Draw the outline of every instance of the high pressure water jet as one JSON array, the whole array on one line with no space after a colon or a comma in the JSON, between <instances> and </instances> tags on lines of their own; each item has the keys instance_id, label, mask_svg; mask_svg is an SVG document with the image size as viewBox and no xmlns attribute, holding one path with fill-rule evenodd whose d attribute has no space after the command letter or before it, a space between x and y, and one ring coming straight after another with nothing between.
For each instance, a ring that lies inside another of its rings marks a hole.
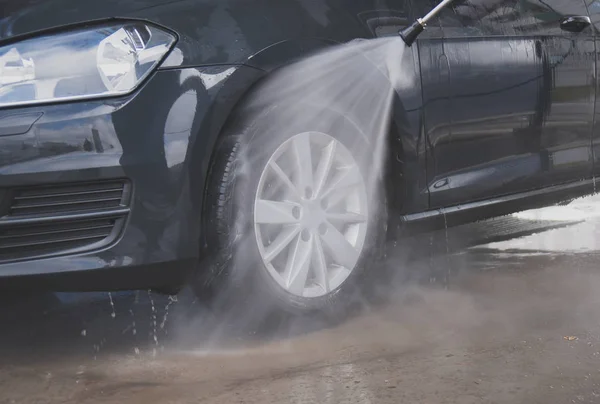
<instances>
[{"instance_id":1,"label":"high pressure water jet","mask_svg":"<svg viewBox=\"0 0 600 404\"><path fill-rule=\"evenodd\" d=\"M427 23L454 0L442 0L438 5L422 18L418 18L413 24L398 33L400 36L406 44L409 48L414 42L419 35L423 32L425 28Z\"/></svg>"}]
</instances>

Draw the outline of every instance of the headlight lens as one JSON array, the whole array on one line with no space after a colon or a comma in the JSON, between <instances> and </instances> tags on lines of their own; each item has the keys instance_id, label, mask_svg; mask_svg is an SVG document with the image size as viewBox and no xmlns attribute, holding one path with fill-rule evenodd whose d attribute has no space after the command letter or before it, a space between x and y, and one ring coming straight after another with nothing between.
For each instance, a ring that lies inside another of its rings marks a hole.
<instances>
[{"instance_id":1,"label":"headlight lens","mask_svg":"<svg viewBox=\"0 0 600 404\"><path fill-rule=\"evenodd\" d=\"M175 41L175 37L169 33L154 27L138 23L110 26L71 32L26 40L0 48L0 107L33 104L54 101L121 95L133 91L152 71L169 51Z\"/></svg>"}]
</instances>

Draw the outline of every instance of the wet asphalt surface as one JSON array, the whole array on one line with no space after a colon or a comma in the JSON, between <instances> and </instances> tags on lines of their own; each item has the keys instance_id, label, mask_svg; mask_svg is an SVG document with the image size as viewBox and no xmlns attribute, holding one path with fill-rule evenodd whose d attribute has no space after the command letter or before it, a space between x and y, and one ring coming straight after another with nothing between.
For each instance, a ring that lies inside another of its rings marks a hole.
<instances>
[{"instance_id":1,"label":"wet asphalt surface","mask_svg":"<svg viewBox=\"0 0 600 404\"><path fill-rule=\"evenodd\" d=\"M185 290L179 296L163 296L148 291L113 293L54 293L0 297L0 403L478 403L600 403L600 213L599 200L582 200L571 206L503 218L444 231L393 246L387 265L396 275L392 281L381 282L376 299L369 299L361 309L334 323L321 318L275 318L256 326L262 314L251 311L213 315Z\"/></svg>"}]
</instances>

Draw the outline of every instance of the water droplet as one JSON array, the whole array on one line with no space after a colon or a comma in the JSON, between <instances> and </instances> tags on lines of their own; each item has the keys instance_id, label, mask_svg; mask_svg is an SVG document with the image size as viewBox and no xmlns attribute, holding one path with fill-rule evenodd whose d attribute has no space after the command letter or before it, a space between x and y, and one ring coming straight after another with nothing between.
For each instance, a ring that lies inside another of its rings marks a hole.
<instances>
[{"instance_id":1,"label":"water droplet","mask_svg":"<svg viewBox=\"0 0 600 404\"><path fill-rule=\"evenodd\" d=\"M110 291L108 294L111 307L112 310L111 317L114 318L116 317L115 306L112 298L112 294Z\"/></svg>"}]
</instances>

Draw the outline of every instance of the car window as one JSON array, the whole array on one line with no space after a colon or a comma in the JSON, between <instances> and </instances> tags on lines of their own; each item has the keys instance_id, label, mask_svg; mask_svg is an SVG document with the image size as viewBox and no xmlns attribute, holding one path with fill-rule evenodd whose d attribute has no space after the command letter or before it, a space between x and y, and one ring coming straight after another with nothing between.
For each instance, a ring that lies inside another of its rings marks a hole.
<instances>
[{"instance_id":1,"label":"car window","mask_svg":"<svg viewBox=\"0 0 600 404\"><path fill-rule=\"evenodd\" d=\"M439 22L446 36L463 35L510 35L547 34L556 34L561 32L558 22L566 15L587 15L584 0L456 0L452 6L448 8L440 15Z\"/></svg>"}]
</instances>

